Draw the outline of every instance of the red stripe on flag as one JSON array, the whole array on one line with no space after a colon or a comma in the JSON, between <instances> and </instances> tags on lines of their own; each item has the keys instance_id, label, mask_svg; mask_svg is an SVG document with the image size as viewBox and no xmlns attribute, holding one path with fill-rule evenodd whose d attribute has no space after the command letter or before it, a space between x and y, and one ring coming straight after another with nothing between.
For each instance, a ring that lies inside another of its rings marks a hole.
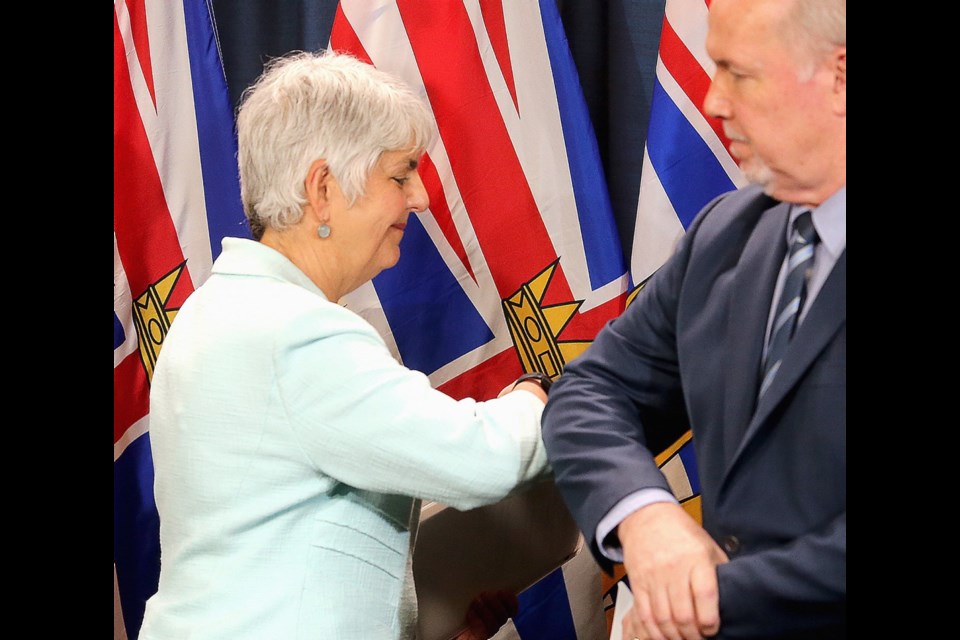
<instances>
[{"instance_id":1,"label":"red stripe on flag","mask_svg":"<svg viewBox=\"0 0 960 640\"><path fill-rule=\"evenodd\" d=\"M145 13L145 0L129 0L125 2L130 20L133 40L139 62L149 90L154 107L156 110L156 100L150 52L148 32Z\"/></svg>"},{"instance_id":2,"label":"red stripe on flag","mask_svg":"<svg viewBox=\"0 0 960 640\"><path fill-rule=\"evenodd\" d=\"M706 114L703 110L704 101L711 82L709 77L697 59L693 56L665 17L663 23L659 53L665 67L706 120L729 153L730 141L723 132L721 121Z\"/></svg>"},{"instance_id":3,"label":"red stripe on flag","mask_svg":"<svg viewBox=\"0 0 960 640\"><path fill-rule=\"evenodd\" d=\"M461 196L501 298L506 298L557 258L486 77L468 16L461 3L425 3L414 0L399 0L398 5L459 187ZM553 284L567 289L567 282L561 281Z\"/></svg>"},{"instance_id":4,"label":"red stripe on flag","mask_svg":"<svg viewBox=\"0 0 960 640\"><path fill-rule=\"evenodd\" d=\"M507 381L511 382L522 374L523 370L514 348L508 348L498 354L492 356L467 371L437 387L441 391L454 398L460 399L468 397L480 399L493 398L502 390Z\"/></svg>"},{"instance_id":5,"label":"red stripe on flag","mask_svg":"<svg viewBox=\"0 0 960 640\"><path fill-rule=\"evenodd\" d=\"M451 213L447 204L440 177L432 160L425 154L421 161L419 172L430 199L430 210L449 244L475 282L476 277L469 261L458 232L453 222ZM373 64L352 26L346 18L340 5L338 4L330 38L331 46L334 50L350 53L369 64Z\"/></svg>"},{"instance_id":6,"label":"red stripe on flag","mask_svg":"<svg viewBox=\"0 0 960 640\"><path fill-rule=\"evenodd\" d=\"M495 54L516 108L519 113L518 104L504 20L502 0L480 0L480 7L484 23Z\"/></svg>"},{"instance_id":7,"label":"red stripe on flag","mask_svg":"<svg viewBox=\"0 0 960 640\"><path fill-rule=\"evenodd\" d=\"M184 260L177 233L165 201L159 175L134 96L122 39L115 13L114 116L114 230L116 234L118 250L134 299ZM189 273L184 273L178 286L186 286L192 292L193 286Z\"/></svg>"},{"instance_id":8,"label":"red stripe on flag","mask_svg":"<svg viewBox=\"0 0 960 640\"><path fill-rule=\"evenodd\" d=\"M365 62L374 66L369 56L362 45L358 36L352 26L346 18L343 12L342 5L338 3L336 10L330 38L330 45L333 50L343 52L347 52L352 54Z\"/></svg>"},{"instance_id":9,"label":"red stripe on flag","mask_svg":"<svg viewBox=\"0 0 960 640\"><path fill-rule=\"evenodd\" d=\"M428 154L424 154L419 167L419 173L430 198L430 204L429 208L441 231L454 252L461 261L473 280L476 282L476 277L470 264L459 234L455 226L445 197L441 180L434 164Z\"/></svg>"},{"instance_id":10,"label":"red stripe on flag","mask_svg":"<svg viewBox=\"0 0 960 640\"><path fill-rule=\"evenodd\" d=\"M129 355L114 368L114 443L116 444L130 426L148 414L149 408L149 388L146 372L141 362L139 352L135 352Z\"/></svg>"}]
</instances>

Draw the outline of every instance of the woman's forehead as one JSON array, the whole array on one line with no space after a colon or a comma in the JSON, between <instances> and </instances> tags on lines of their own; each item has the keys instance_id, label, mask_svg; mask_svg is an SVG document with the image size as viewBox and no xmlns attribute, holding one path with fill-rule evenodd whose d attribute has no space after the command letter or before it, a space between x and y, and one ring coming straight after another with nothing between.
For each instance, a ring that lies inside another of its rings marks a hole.
<instances>
[{"instance_id":1,"label":"woman's forehead","mask_svg":"<svg viewBox=\"0 0 960 640\"><path fill-rule=\"evenodd\" d=\"M423 149L405 149L401 150L386 151L381 154L379 164L386 169L393 170L412 170L417 168L424 151Z\"/></svg>"}]
</instances>

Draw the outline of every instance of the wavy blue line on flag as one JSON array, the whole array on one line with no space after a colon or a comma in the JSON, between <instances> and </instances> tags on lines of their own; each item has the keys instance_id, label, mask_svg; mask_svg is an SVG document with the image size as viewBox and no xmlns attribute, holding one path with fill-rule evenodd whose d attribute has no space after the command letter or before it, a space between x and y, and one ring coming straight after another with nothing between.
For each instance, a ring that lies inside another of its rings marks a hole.
<instances>
[{"instance_id":1,"label":"wavy blue line on flag","mask_svg":"<svg viewBox=\"0 0 960 640\"><path fill-rule=\"evenodd\" d=\"M117 584L127 637L133 640L137 638L144 613L146 600L156 591L158 583L160 550L159 539L159 517L154 506L153 491L154 478L149 437L145 435L131 442L114 464L114 558L117 574Z\"/></svg>"},{"instance_id":2,"label":"wavy blue line on flag","mask_svg":"<svg viewBox=\"0 0 960 640\"><path fill-rule=\"evenodd\" d=\"M168 33L161 25L169 21L179 21L174 12L183 11L184 29L189 70L179 68L160 52L172 52L172 59L179 59L175 51L182 42L166 42L150 49L155 71L174 81L182 79L191 83L198 146L191 152L199 154L203 200L168 198L167 203L177 202L170 212L179 235L195 216L205 216L207 236L213 260L220 254L222 238L226 236L248 236L241 205L236 160L236 143L232 109L217 45L209 0L184 0L180 2L161 4L162 10L151 14L160 24L146 22L150 37L141 43L146 48L153 38L167 37ZM126 637L134 640L138 637L147 599L157 590L160 563L159 522L153 495L154 476L149 436L147 431L138 435L120 437L120 454L115 443L114 483L114 556L116 580ZM137 337L126 334L124 322L115 309L115 351ZM165 156L156 158L159 164L186 162L183 150L173 151L165 147L154 152ZM200 286L210 265L190 263L193 286ZM179 194L194 193L181 177L169 186ZM137 251L129 253L127 259L150 255L151 247L146 244ZM115 211L115 216L134 216L144 212ZM149 416L135 422L138 429L144 429ZM185 248L194 240L180 236L181 246ZM133 404L144 401L138 397L120 400ZM135 2L142 20L143 2ZM119 11L126 12L125 3L118 3ZM126 358L137 358L135 352Z\"/></svg>"},{"instance_id":3,"label":"wavy blue line on flag","mask_svg":"<svg viewBox=\"0 0 960 640\"><path fill-rule=\"evenodd\" d=\"M651 108L651 114L655 114L656 122L651 121L647 138L647 152L658 177L685 230L700 210L716 195L736 188L710 148L665 91L658 80L654 86Z\"/></svg>"},{"instance_id":4,"label":"wavy blue line on flag","mask_svg":"<svg viewBox=\"0 0 960 640\"><path fill-rule=\"evenodd\" d=\"M429 373L493 339L494 335L449 268L417 216L410 215L402 242L402 254L410 257L406 260L401 259L395 266L380 273L373 282L398 348L407 367Z\"/></svg>"},{"instance_id":5,"label":"wavy blue line on flag","mask_svg":"<svg viewBox=\"0 0 960 640\"><path fill-rule=\"evenodd\" d=\"M699 477L700 477L698 466L692 441L689 442L678 450L678 454L681 460L692 490L692 495L699 495L701 492Z\"/></svg>"},{"instance_id":6,"label":"wavy blue line on flag","mask_svg":"<svg viewBox=\"0 0 960 640\"><path fill-rule=\"evenodd\" d=\"M577 633L573 618L565 579L562 568L558 568L519 594L519 605L517 615L513 617L513 622L521 640L577 640Z\"/></svg>"},{"instance_id":7,"label":"wavy blue line on flag","mask_svg":"<svg viewBox=\"0 0 960 640\"><path fill-rule=\"evenodd\" d=\"M213 19L213 8L206 2L183 2L195 108L211 253L213 260L220 254L222 237L227 236L247 235L241 204L238 172L236 168L236 134L233 126L226 124L225 117L232 123L232 108L222 67Z\"/></svg>"},{"instance_id":8,"label":"wavy blue line on flag","mask_svg":"<svg viewBox=\"0 0 960 640\"><path fill-rule=\"evenodd\" d=\"M619 246L619 239L596 139L562 23L555 0L540 0L540 8L545 38L551 65L575 199L591 286L596 289L622 276L626 272L622 253L609 249Z\"/></svg>"}]
</instances>

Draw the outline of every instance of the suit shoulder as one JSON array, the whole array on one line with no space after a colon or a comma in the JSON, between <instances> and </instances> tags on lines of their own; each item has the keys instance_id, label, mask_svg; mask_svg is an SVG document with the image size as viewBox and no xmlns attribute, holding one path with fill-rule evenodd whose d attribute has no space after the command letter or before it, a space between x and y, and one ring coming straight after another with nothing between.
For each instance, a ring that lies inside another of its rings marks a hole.
<instances>
[{"instance_id":1,"label":"suit shoulder","mask_svg":"<svg viewBox=\"0 0 960 640\"><path fill-rule=\"evenodd\" d=\"M764 193L761 186L752 184L742 188L723 193L715 197L703 207L695 219L693 224L709 222L710 225L722 225L730 222L739 217L747 215L760 213L780 203Z\"/></svg>"},{"instance_id":2,"label":"suit shoulder","mask_svg":"<svg viewBox=\"0 0 960 640\"><path fill-rule=\"evenodd\" d=\"M752 184L745 187L718 195L702 208L688 229L688 235L701 237L699 241L706 241L730 233L749 232L753 227L762 213L781 203L764 194L761 186Z\"/></svg>"}]
</instances>

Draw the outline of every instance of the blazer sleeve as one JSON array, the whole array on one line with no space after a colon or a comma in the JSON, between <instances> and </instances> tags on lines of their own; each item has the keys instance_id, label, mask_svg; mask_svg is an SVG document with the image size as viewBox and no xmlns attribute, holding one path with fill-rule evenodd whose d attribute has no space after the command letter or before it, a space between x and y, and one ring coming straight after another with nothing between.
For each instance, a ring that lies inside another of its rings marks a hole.
<instances>
[{"instance_id":1,"label":"blazer sleeve","mask_svg":"<svg viewBox=\"0 0 960 640\"><path fill-rule=\"evenodd\" d=\"M375 330L358 316L338 306L325 303L323 307L296 314L278 335L274 349L277 383L286 419L305 456L317 470L339 481L364 490L407 495L440 502L463 510L498 501L520 486L550 471L540 435L541 400L523 390L484 402L471 399L456 400L432 387L426 375L399 364Z\"/></svg>"}]
</instances>

